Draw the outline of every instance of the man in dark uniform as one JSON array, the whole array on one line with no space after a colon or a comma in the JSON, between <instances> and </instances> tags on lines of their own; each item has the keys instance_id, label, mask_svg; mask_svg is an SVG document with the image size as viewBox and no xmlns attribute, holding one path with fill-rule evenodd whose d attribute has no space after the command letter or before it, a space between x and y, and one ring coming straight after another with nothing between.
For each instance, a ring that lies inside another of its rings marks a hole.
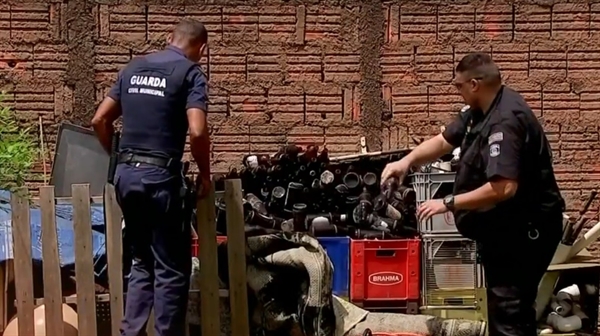
<instances>
[{"instance_id":1,"label":"man in dark uniform","mask_svg":"<svg viewBox=\"0 0 600 336\"><path fill-rule=\"evenodd\" d=\"M165 50L133 59L120 73L117 81L108 95L100 105L92 122L96 134L106 150L110 152L114 121L122 115L123 130L119 148L118 163L115 179L115 187L128 232L132 237L132 252L134 259L127 291L126 309L121 331L122 336L136 336L143 333L153 306L155 311L155 332L157 336L184 336L191 267L191 236L189 223L184 220L183 201L184 192L181 161L189 128L191 151L200 171L201 193L206 193L210 187L210 144L206 118L207 104L207 87L206 78L198 64L207 43L207 32L202 23L186 18L177 25L170 36Z\"/></svg>"},{"instance_id":2,"label":"man in dark uniform","mask_svg":"<svg viewBox=\"0 0 600 336\"><path fill-rule=\"evenodd\" d=\"M488 312L490 336L505 335L536 335L535 304L538 285L552 258L561 236L562 226L562 214L565 205L558 188L553 171L551 149L542 127L521 95L502 84L499 69L488 54L474 53L464 57L457 66L454 84L470 108L465 110L439 135L426 141L401 160L388 165L382 175L382 181L391 176L404 176L411 167L429 162L460 146L461 152L455 182L453 195L424 202L417 211L418 218L423 221L434 215L452 211L458 229L463 235L476 241L480 247L480 255L487 282Z\"/></svg>"}]
</instances>

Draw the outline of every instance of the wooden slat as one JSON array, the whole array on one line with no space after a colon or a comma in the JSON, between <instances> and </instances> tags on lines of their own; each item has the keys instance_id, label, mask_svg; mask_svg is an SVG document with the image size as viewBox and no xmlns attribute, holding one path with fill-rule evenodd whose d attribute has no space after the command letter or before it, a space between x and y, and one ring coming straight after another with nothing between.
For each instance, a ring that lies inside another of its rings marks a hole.
<instances>
[{"instance_id":1,"label":"wooden slat","mask_svg":"<svg viewBox=\"0 0 600 336\"><path fill-rule=\"evenodd\" d=\"M123 292L123 276L122 271L123 267L122 258L122 213L116 199L115 189L112 184L106 183L104 191L104 205L106 233L107 256L110 298L111 324L112 335L119 335L121 323L124 311Z\"/></svg>"},{"instance_id":2,"label":"wooden slat","mask_svg":"<svg viewBox=\"0 0 600 336\"><path fill-rule=\"evenodd\" d=\"M72 185L73 213L73 222L75 237L75 263L77 303L79 335L97 336L95 290L95 281L93 263L91 216L89 189L88 184Z\"/></svg>"},{"instance_id":3,"label":"wooden slat","mask_svg":"<svg viewBox=\"0 0 600 336\"><path fill-rule=\"evenodd\" d=\"M33 282L31 240L30 211L28 199L12 193L11 200L11 209L12 215L11 222L12 226L15 285L17 305L18 329L20 335L34 335L34 313Z\"/></svg>"},{"instance_id":4,"label":"wooden slat","mask_svg":"<svg viewBox=\"0 0 600 336\"><path fill-rule=\"evenodd\" d=\"M7 314L8 302L6 292L7 294L6 287L6 278L7 274L8 262L6 262L4 266L0 268L0 291L2 291L2 295L0 297L0 331L4 331L7 325Z\"/></svg>"},{"instance_id":5,"label":"wooden slat","mask_svg":"<svg viewBox=\"0 0 600 336\"><path fill-rule=\"evenodd\" d=\"M231 320L231 334L238 336L249 336L249 318L247 297L246 258L245 251L246 243L244 226L245 226L243 209L242 196L241 179L225 180L225 196L228 240L228 259L229 281Z\"/></svg>"},{"instance_id":6,"label":"wooden slat","mask_svg":"<svg viewBox=\"0 0 600 336\"><path fill-rule=\"evenodd\" d=\"M155 334L154 325L155 327L155 317L154 308L152 308L150 314L148 322L146 328L146 336L154 336Z\"/></svg>"},{"instance_id":7,"label":"wooden slat","mask_svg":"<svg viewBox=\"0 0 600 336\"><path fill-rule=\"evenodd\" d=\"M200 278L201 308L201 335L220 335L220 303L219 294L218 267L216 251L217 247L215 217L215 205L214 182L213 183L207 197L199 201L197 205L197 231L199 239L199 255L201 267L200 270L201 274Z\"/></svg>"},{"instance_id":8,"label":"wooden slat","mask_svg":"<svg viewBox=\"0 0 600 336\"><path fill-rule=\"evenodd\" d=\"M77 298L76 294L71 296L61 298L63 303L72 304L77 304ZM110 302L110 294L97 294L96 297L96 302ZM229 291L225 289L221 289L219 292L219 296L223 298L229 297ZM39 305L44 304L44 298L35 299L35 305ZM190 293L200 293L200 290L190 290ZM14 300L14 305L16 305L18 301Z\"/></svg>"},{"instance_id":9,"label":"wooden slat","mask_svg":"<svg viewBox=\"0 0 600 336\"><path fill-rule=\"evenodd\" d=\"M54 195L54 186L44 186L40 188L40 199L42 238L43 274L44 295L45 305L46 335L64 335L64 330L62 308L62 286L57 234Z\"/></svg>"}]
</instances>

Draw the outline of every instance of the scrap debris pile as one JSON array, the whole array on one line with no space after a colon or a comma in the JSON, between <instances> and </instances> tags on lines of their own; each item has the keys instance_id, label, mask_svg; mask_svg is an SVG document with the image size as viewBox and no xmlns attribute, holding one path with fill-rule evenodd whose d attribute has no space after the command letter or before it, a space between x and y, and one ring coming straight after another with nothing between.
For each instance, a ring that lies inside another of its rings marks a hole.
<instances>
[{"instance_id":1,"label":"scrap debris pile","mask_svg":"<svg viewBox=\"0 0 600 336\"><path fill-rule=\"evenodd\" d=\"M224 190L224 179L241 178L244 194L244 209L247 235L251 236L285 231L290 232L307 232L315 237L346 236L354 238L363 238L386 239L416 236L417 222L415 216L416 199L414 190L395 179L388 180L382 185L379 179L382 171L387 163L400 159L405 153L400 153L368 157L359 157L355 159L339 161L330 160L327 147L319 151L319 146L309 146L305 148L293 145L283 146L275 155L247 155L243 160L243 165L240 169L234 168L224 175L215 176L216 191ZM221 234L226 235L225 201L217 198L217 231Z\"/></svg>"},{"instance_id":2,"label":"scrap debris pile","mask_svg":"<svg viewBox=\"0 0 600 336\"><path fill-rule=\"evenodd\" d=\"M584 311L583 307L591 309L594 304L594 297L596 297L595 301L597 306L597 300L598 290L597 286L585 285L582 291L577 284L573 284L558 291L552 299L549 308L549 314L547 315L546 324L542 324L540 334L551 334L557 331L563 333L567 333L590 328L591 320Z\"/></svg>"}]
</instances>

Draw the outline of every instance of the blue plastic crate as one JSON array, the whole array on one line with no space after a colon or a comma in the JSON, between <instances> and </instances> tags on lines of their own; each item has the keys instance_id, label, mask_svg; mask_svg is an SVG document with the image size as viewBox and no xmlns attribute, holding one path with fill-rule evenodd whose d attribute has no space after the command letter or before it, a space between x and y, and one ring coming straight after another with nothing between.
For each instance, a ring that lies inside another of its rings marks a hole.
<instances>
[{"instance_id":1,"label":"blue plastic crate","mask_svg":"<svg viewBox=\"0 0 600 336\"><path fill-rule=\"evenodd\" d=\"M349 291L349 275L350 239L346 237L322 237L317 239L326 251L334 267L333 282L333 293L338 296L347 298Z\"/></svg>"}]
</instances>

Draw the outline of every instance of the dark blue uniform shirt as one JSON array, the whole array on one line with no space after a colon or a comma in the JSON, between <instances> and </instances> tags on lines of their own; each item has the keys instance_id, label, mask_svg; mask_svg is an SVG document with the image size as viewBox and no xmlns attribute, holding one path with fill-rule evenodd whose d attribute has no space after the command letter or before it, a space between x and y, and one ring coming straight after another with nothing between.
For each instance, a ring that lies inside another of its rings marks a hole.
<instances>
[{"instance_id":1,"label":"dark blue uniform shirt","mask_svg":"<svg viewBox=\"0 0 600 336\"><path fill-rule=\"evenodd\" d=\"M518 181L519 186L514 199L504 202L499 207L509 206L522 210L526 209L525 203L530 202L534 208L548 211L564 209L564 202L559 191L552 167L552 151L542 126L521 95L508 87L503 87L486 115L477 110L469 110L461 113L443 132L444 139L455 147L461 147L461 162L472 168L471 172L463 176L457 173L457 181L455 187L462 183L470 183L477 175L482 177L481 185L488 181L501 178ZM474 135L469 151L464 149L465 140ZM470 181L458 181L464 178ZM475 188L465 188L471 190Z\"/></svg>"},{"instance_id":2,"label":"dark blue uniform shirt","mask_svg":"<svg viewBox=\"0 0 600 336\"><path fill-rule=\"evenodd\" d=\"M187 74L186 79L188 83L188 91L186 109L193 108L201 109L206 112L207 110L207 80L205 74L201 71L199 67L192 67ZM171 46L167 46L165 50L147 55L146 58L147 62L156 63L169 62L184 59L186 58L182 50L176 47ZM111 89L108 96L117 101L120 101L121 94L120 89L122 77L120 72L116 82Z\"/></svg>"}]
</instances>

